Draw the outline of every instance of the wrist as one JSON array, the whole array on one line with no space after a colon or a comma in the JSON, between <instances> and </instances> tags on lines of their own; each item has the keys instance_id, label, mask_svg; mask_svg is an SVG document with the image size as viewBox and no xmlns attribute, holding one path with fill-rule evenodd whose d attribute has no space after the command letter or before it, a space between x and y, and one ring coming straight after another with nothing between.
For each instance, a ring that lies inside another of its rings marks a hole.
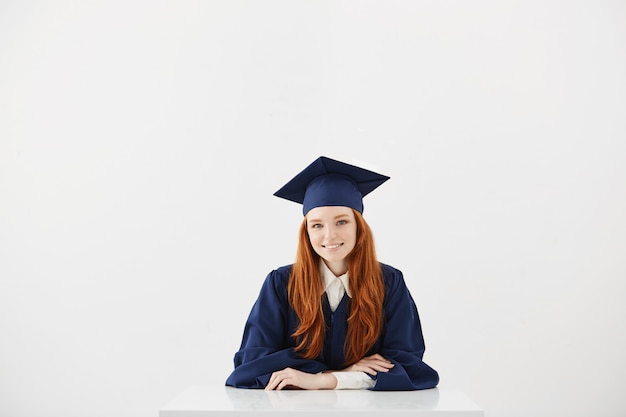
<instances>
[{"instance_id":1,"label":"wrist","mask_svg":"<svg viewBox=\"0 0 626 417\"><path fill-rule=\"evenodd\" d=\"M320 373L319 375L321 379L321 385L322 385L320 389L328 389L330 390L335 389L338 383L338 380L333 374L329 372L330 373Z\"/></svg>"}]
</instances>

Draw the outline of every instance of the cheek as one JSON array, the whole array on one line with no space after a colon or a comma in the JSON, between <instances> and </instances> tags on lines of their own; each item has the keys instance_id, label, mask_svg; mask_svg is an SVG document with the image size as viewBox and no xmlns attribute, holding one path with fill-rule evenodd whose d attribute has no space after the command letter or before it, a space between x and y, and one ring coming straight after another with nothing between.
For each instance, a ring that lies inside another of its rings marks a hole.
<instances>
[{"instance_id":1,"label":"cheek","mask_svg":"<svg viewBox=\"0 0 626 417\"><path fill-rule=\"evenodd\" d=\"M310 242L312 246L314 246L318 245L319 238L318 237L316 233L312 233L308 232L308 234L309 242Z\"/></svg>"},{"instance_id":2,"label":"cheek","mask_svg":"<svg viewBox=\"0 0 626 417\"><path fill-rule=\"evenodd\" d=\"M349 235L352 242L356 243L357 237L357 232L356 227L354 227L350 230L350 234Z\"/></svg>"}]
</instances>

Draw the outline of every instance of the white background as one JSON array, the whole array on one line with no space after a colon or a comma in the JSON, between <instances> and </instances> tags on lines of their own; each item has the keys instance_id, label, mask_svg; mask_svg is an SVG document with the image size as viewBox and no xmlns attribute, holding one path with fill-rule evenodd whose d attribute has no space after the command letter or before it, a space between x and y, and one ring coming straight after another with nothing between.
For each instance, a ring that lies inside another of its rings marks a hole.
<instances>
[{"instance_id":1,"label":"white background","mask_svg":"<svg viewBox=\"0 0 626 417\"><path fill-rule=\"evenodd\" d=\"M301 207L271 194L318 156L324 155L385 173L392 179L365 200L365 215L374 231L380 260L402 269L419 307L427 346L425 361L441 373L441 386L461 389L486 410L486 416L625 416L626 368L626 4L622 1L251 1L0 2L0 416L156 416L160 407L189 385L224 384L241 338L244 321L268 271L293 261Z\"/></svg>"}]
</instances>

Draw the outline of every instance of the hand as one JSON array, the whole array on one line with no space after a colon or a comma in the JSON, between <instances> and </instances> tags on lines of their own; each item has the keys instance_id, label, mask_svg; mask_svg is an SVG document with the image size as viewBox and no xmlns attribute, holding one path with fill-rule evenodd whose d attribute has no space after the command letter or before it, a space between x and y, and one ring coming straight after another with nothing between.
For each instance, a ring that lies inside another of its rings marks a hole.
<instances>
[{"instance_id":1,"label":"hand","mask_svg":"<svg viewBox=\"0 0 626 417\"><path fill-rule=\"evenodd\" d=\"M266 390L279 390L293 388L297 388L310 390L327 389L333 389L337 384L337 380L332 374L326 373L312 374L289 368L284 369L273 373L265 389Z\"/></svg>"},{"instance_id":2,"label":"hand","mask_svg":"<svg viewBox=\"0 0 626 417\"><path fill-rule=\"evenodd\" d=\"M379 372L387 372L395 366L393 363L379 354L375 354L364 358L360 360L354 364L342 370L345 371L362 371L374 376Z\"/></svg>"}]
</instances>

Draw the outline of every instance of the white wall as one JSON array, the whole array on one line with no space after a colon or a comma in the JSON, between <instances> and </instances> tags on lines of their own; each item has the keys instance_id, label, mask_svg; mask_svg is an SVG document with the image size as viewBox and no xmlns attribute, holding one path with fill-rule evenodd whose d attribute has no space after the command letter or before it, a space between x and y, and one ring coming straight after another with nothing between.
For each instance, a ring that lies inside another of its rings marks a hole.
<instances>
[{"instance_id":1,"label":"white wall","mask_svg":"<svg viewBox=\"0 0 626 417\"><path fill-rule=\"evenodd\" d=\"M265 276L273 267L292 262L301 207L271 196L285 181L321 154L387 173L393 178L365 200L365 213L376 235L380 259L403 270L421 312L427 346L425 360L441 372L441 385L462 389L486 409L486 416L624 416L626 377L626 307L626 4L621 1L251 1L42 2L2 1L0 10L0 416L156 416L159 408L190 384L222 384L230 371L245 319Z\"/></svg>"}]
</instances>

